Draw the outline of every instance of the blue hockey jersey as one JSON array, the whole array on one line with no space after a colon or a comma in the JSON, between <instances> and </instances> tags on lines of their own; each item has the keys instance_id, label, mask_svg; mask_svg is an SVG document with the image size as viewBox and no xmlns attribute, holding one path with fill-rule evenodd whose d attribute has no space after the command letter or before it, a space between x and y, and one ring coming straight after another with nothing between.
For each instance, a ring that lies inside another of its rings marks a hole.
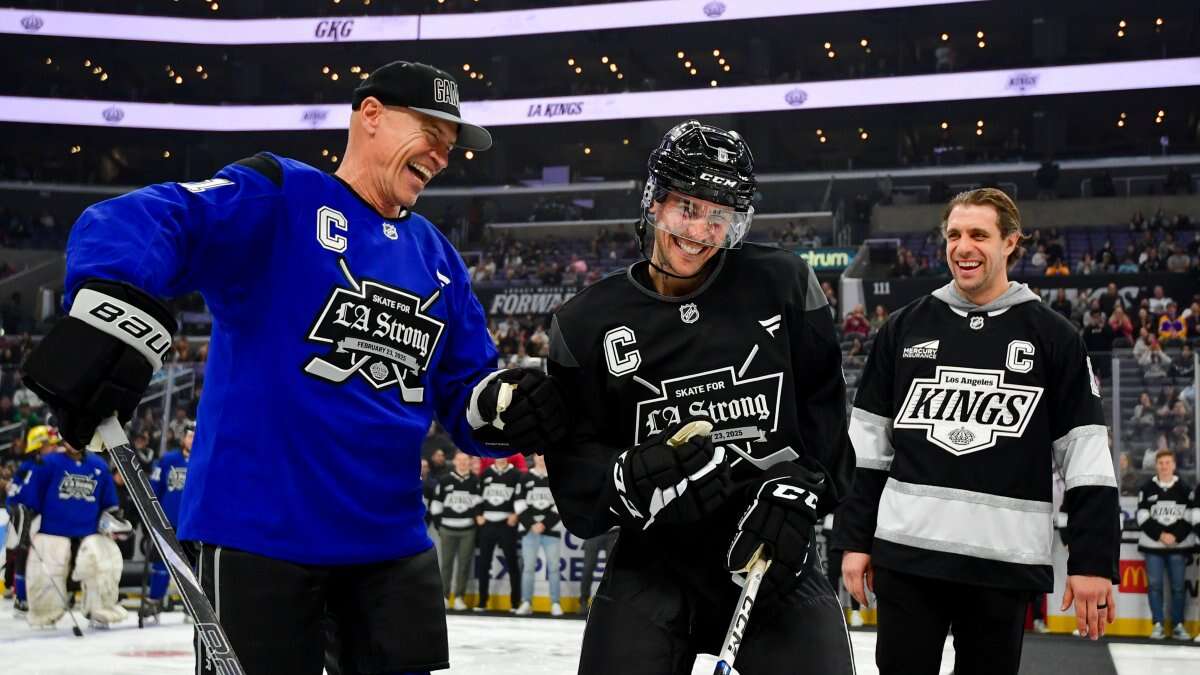
<instances>
[{"instance_id":1,"label":"blue hockey jersey","mask_svg":"<svg viewBox=\"0 0 1200 675\"><path fill-rule=\"evenodd\" d=\"M45 456L15 499L42 516L39 532L67 537L82 537L96 533L99 516L104 511L118 505L115 483L107 463L97 455L87 452L78 462L65 453L52 453Z\"/></svg>"},{"instance_id":2,"label":"blue hockey jersey","mask_svg":"<svg viewBox=\"0 0 1200 675\"><path fill-rule=\"evenodd\" d=\"M337 178L297 161L264 154L227 166L205 182L157 184L92 206L77 221L67 247L67 303L84 280L98 276L126 281L160 297L200 291L214 316L205 382L179 520L179 537L312 565L373 562L416 554L432 546L425 529L419 464L421 443L435 415L461 448L474 454L504 456L511 450L485 448L472 439L465 413L472 387L493 370L498 358L460 255L428 220L410 211L384 218Z\"/></svg>"},{"instance_id":3,"label":"blue hockey jersey","mask_svg":"<svg viewBox=\"0 0 1200 675\"><path fill-rule=\"evenodd\" d=\"M180 450L175 450L164 454L154 465L150 478L150 484L168 519L174 526L178 527L180 506L189 467L189 458Z\"/></svg>"}]
</instances>

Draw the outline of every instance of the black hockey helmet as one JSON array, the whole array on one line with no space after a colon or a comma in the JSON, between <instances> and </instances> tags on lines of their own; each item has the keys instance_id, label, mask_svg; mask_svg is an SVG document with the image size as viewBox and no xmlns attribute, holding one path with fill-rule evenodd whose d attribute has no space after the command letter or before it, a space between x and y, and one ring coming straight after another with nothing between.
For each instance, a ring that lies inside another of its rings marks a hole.
<instances>
[{"instance_id":1,"label":"black hockey helmet","mask_svg":"<svg viewBox=\"0 0 1200 675\"><path fill-rule=\"evenodd\" d=\"M655 226L654 219L647 211L654 202L663 202L671 191L728 207L734 215L724 244L717 244L724 248L736 248L748 231L753 212L752 200L756 189L752 154L748 145L738 133L703 124L696 120L689 120L672 128L664 137L657 148L651 152L648 162L648 175L642 201L644 216L638 226L639 238L644 239L646 225Z\"/></svg>"}]
</instances>

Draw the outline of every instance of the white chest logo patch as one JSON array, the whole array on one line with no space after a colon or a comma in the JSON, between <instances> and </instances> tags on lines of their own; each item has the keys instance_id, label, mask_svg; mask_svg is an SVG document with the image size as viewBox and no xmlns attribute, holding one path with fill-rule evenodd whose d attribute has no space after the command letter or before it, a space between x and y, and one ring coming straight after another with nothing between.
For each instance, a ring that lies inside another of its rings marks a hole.
<instances>
[{"instance_id":1,"label":"white chest logo patch","mask_svg":"<svg viewBox=\"0 0 1200 675\"><path fill-rule=\"evenodd\" d=\"M969 327L974 330L979 330L983 328L984 324L984 318L981 316L971 316L969 322Z\"/></svg>"},{"instance_id":2,"label":"white chest logo patch","mask_svg":"<svg viewBox=\"0 0 1200 675\"><path fill-rule=\"evenodd\" d=\"M394 225L385 221L382 225L382 230L384 235L391 240L395 240L399 237L396 229Z\"/></svg>"},{"instance_id":3,"label":"white chest logo patch","mask_svg":"<svg viewBox=\"0 0 1200 675\"><path fill-rule=\"evenodd\" d=\"M933 378L917 378L912 381L901 410L894 424L895 428L926 430L926 440L957 456L961 456L993 447L1001 436L1018 437L1022 435L1043 393L1043 388L1005 383L1005 371L939 366Z\"/></svg>"},{"instance_id":4,"label":"white chest logo patch","mask_svg":"<svg viewBox=\"0 0 1200 675\"><path fill-rule=\"evenodd\" d=\"M680 319L686 324L694 324L699 318L699 311L697 305L694 303L689 303L681 306L680 309Z\"/></svg>"}]
</instances>

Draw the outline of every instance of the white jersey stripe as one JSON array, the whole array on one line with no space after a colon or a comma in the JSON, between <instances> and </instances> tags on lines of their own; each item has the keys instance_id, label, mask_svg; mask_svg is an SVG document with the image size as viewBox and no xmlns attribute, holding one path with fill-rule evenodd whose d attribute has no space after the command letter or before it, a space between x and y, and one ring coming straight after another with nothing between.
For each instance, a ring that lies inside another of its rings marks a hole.
<instances>
[{"instance_id":1,"label":"white jersey stripe","mask_svg":"<svg viewBox=\"0 0 1200 675\"><path fill-rule=\"evenodd\" d=\"M892 420L856 407L852 411L849 426L849 435L855 451L857 467L889 471L895 452L892 442Z\"/></svg>"},{"instance_id":2,"label":"white jersey stripe","mask_svg":"<svg viewBox=\"0 0 1200 675\"><path fill-rule=\"evenodd\" d=\"M1056 465L1062 473L1067 490L1082 486L1117 487L1106 427L1102 425L1084 425L1073 429L1053 443L1054 458Z\"/></svg>"},{"instance_id":3,"label":"white jersey stripe","mask_svg":"<svg viewBox=\"0 0 1200 675\"><path fill-rule=\"evenodd\" d=\"M875 536L880 539L914 547L1004 562L1031 565L1052 565L1052 503L1012 498L965 490L907 483L889 477L881 497Z\"/></svg>"}]
</instances>

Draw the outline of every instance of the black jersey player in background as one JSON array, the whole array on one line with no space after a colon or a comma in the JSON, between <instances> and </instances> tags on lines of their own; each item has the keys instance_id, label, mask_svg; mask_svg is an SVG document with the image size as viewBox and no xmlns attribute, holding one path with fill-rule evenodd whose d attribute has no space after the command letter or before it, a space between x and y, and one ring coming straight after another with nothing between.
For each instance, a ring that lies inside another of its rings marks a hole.
<instances>
[{"instance_id":1,"label":"black jersey player in background","mask_svg":"<svg viewBox=\"0 0 1200 675\"><path fill-rule=\"evenodd\" d=\"M546 455L552 490L567 528L579 537L594 537L619 524L620 536L592 605L584 637L579 674L671 675L690 672L697 653L718 653L740 591L729 570L741 569L761 544L773 560L737 658L737 670L746 675L854 672L843 614L821 569L812 538L813 524L839 501L851 482L853 470L839 348L826 299L810 267L788 251L741 242L751 223L755 184L751 151L738 134L688 120L672 129L651 155L638 232L643 248L652 233L650 258L585 289L556 313L552 327L549 369L567 394L574 424L567 446ZM675 448L665 442L687 423L700 417L710 421L714 429Z\"/></svg>"},{"instance_id":2,"label":"black jersey player in background","mask_svg":"<svg viewBox=\"0 0 1200 675\"><path fill-rule=\"evenodd\" d=\"M937 674L947 632L955 637L956 673L1018 673L1027 601L1036 592L1052 592L1052 466L1063 473L1070 545L1063 610L1074 601L1080 635L1097 638L1113 620L1111 580L1116 573L1119 542L1117 487L1097 382L1085 346L1075 328L1023 285L1008 281L1007 271L1020 255L1021 222L1016 205L1000 190L985 188L957 195L945 208L942 225L953 281L892 315L877 336L858 391L849 427L859 467L851 494L839 510L834 546L845 551L842 567L847 590L865 604L864 579L877 595L879 624L876 657L881 674Z\"/></svg>"}]
</instances>

